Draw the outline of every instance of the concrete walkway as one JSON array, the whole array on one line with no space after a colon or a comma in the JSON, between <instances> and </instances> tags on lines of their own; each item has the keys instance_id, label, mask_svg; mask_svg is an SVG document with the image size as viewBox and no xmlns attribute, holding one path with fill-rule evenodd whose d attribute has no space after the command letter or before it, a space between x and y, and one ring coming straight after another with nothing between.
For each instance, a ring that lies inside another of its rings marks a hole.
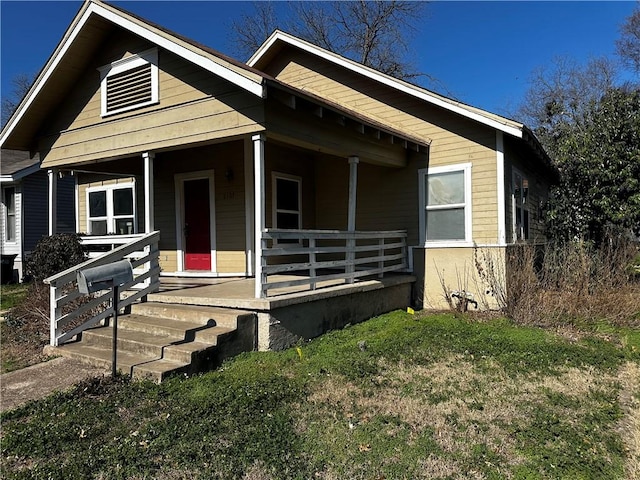
<instances>
[{"instance_id":1,"label":"concrete walkway","mask_svg":"<svg viewBox=\"0 0 640 480\"><path fill-rule=\"evenodd\" d=\"M44 398L54 392L68 390L75 384L89 377L110 374L110 371L88 366L75 360L61 357L52 360L31 366L26 368L0 375L0 411L10 410L33 400Z\"/></svg>"}]
</instances>

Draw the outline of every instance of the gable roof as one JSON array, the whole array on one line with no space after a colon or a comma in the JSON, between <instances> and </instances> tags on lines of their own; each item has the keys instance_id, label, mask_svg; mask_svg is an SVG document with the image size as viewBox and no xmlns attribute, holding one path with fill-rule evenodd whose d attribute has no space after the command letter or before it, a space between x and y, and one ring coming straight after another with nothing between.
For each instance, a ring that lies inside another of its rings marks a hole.
<instances>
[{"instance_id":1,"label":"gable roof","mask_svg":"<svg viewBox=\"0 0 640 480\"><path fill-rule=\"evenodd\" d=\"M14 182L34 173L40 169L40 160L38 155L31 158L28 152L3 149L0 152L0 163L1 167L0 182Z\"/></svg>"},{"instance_id":2,"label":"gable roof","mask_svg":"<svg viewBox=\"0 0 640 480\"><path fill-rule=\"evenodd\" d=\"M249 66L261 69L285 46L289 45L333 63L426 102L443 108L518 138L523 138L523 132L527 129L523 124L475 107L470 106L435 93L423 88L391 76L332 52L277 29L258 49L247 62Z\"/></svg>"},{"instance_id":3,"label":"gable roof","mask_svg":"<svg viewBox=\"0 0 640 480\"><path fill-rule=\"evenodd\" d=\"M184 58L208 71L225 79L256 96L264 98L266 93L263 81L264 75L253 69L215 51L204 47L159 27L123 10L97 0L86 0L80 9L47 62L36 78L31 88L3 129L0 135L0 144L3 148L28 149L27 141L37 129L37 112L51 106L59 94L61 88L47 88L55 77L57 87L62 86L68 89L78 75L70 63L90 58L92 49L96 47L105 35L110 23L142 37L175 54ZM28 118L35 121L33 126L21 135L11 137L17 125Z\"/></svg>"}]
</instances>

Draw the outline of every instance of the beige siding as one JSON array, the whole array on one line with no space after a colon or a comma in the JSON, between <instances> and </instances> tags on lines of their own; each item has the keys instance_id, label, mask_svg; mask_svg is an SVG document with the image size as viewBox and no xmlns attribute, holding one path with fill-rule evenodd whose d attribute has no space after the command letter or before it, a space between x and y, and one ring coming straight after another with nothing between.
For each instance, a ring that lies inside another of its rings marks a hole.
<instances>
[{"instance_id":1,"label":"beige siding","mask_svg":"<svg viewBox=\"0 0 640 480\"><path fill-rule=\"evenodd\" d=\"M472 185L473 239L481 243L498 241L495 134L494 130L435 106L430 105L359 75L355 74L323 60L290 50L282 53L268 68L266 72L285 82L327 98L336 103L357 111L377 121L389 124L395 128L431 141L429 167L472 162ZM398 185L407 181L407 188L415 189L418 181L417 174L411 179L398 172ZM368 207L366 202L359 202L358 208L372 209L368 212L362 214L375 216L375 207ZM322 208L331 208L333 203L343 203L344 199L330 198ZM418 213L410 201L405 200L407 207ZM362 225L369 225L366 215L361 221ZM359 191L365 191L364 184L359 184ZM338 185L328 185L327 189L338 188ZM375 205L376 196L374 192L371 204ZM414 215L412 222L417 224L418 216ZM387 172L391 184L392 175Z\"/></svg>"},{"instance_id":2,"label":"beige siding","mask_svg":"<svg viewBox=\"0 0 640 480\"><path fill-rule=\"evenodd\" d=\"M100 75L96 68L150 48L151 44L134 36L121 32L112 36L91 67L82 76L75 91L71 92L53 119L49 122L50 130L45 133L40 146L45 166L80 163L98 159L121 157L145 151L174 147L178 145L201 142L263 130L263 107L260 99L180 58L164 50L158 51L159 75L159 104L101 118Z\"/></svg>"},{"instance_id":3,"label":"beige siding","mask_svg":"<svg viewBox=\"0 0 640 480\"><path fill-rule=\"evenodd\" d=\"M155 165L155 228L161 231L160 249L173 253L166 261L167 271L177 271L176 204L175 175L184 173L208 170L214 170L215 192L216 245L217 251L216 260L218 273L244 273L246 269L245 246L245 224L243 146L243 142L232 142L211 146L161 153L156 156Z\"/></svg>"}]
</instances>

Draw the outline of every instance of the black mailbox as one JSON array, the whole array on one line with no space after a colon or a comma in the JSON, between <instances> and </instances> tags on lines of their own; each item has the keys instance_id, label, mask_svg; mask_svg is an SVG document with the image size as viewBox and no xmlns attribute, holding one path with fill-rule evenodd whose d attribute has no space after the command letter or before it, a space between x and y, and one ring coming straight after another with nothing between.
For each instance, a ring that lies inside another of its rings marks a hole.
<instances>
[{"instance_id":1,"label":"black mailbox","mask_svg":"<svg viewBox=\"0 0 640 480\"><path fill-rule=\"evenodd\" d=\"M80 293L87 294L93 293L97 291L109 289L113 287L122 285L133 280L133 273L131 263L127 259L104 265L85 269L77 272L77 278L78 288Z\"/></svg>"},{"instance_id":2,"label":"black mailbox","mask_svg":"<svg viewBox=\"0 0 640 480\"><path fill-rule=\"evenodd\" d=\"M113 327L112 370L112 375L114 378L116 374L117 354L117 329L119 294L119 287L133 280L133 270L130 262L127 259L100 266L85 269L77 272L78 291L83 294L90 294L98 291L112 289Z\"/></svg>"}]
</instances>

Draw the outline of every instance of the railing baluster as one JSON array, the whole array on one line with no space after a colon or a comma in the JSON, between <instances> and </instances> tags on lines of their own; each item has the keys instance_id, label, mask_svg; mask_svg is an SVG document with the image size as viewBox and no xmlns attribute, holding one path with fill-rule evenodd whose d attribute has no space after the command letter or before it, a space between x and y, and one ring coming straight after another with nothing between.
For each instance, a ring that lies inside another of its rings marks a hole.
<instances>
[{"instance_id":1,"label":"railing baluster","mask_svg":"<svg viewBox=\"0 0 640 480\"><path fill-rule=\"evenodd\" d=\"M308 238L309 256L309 263L311 264L310 273L310 290L316 290L316 284L315 280L316 274L316 270L315 266L316 262L316 255L315 250L316 246L316 242L315 238Z\"/></svg>"}]
</instances>

